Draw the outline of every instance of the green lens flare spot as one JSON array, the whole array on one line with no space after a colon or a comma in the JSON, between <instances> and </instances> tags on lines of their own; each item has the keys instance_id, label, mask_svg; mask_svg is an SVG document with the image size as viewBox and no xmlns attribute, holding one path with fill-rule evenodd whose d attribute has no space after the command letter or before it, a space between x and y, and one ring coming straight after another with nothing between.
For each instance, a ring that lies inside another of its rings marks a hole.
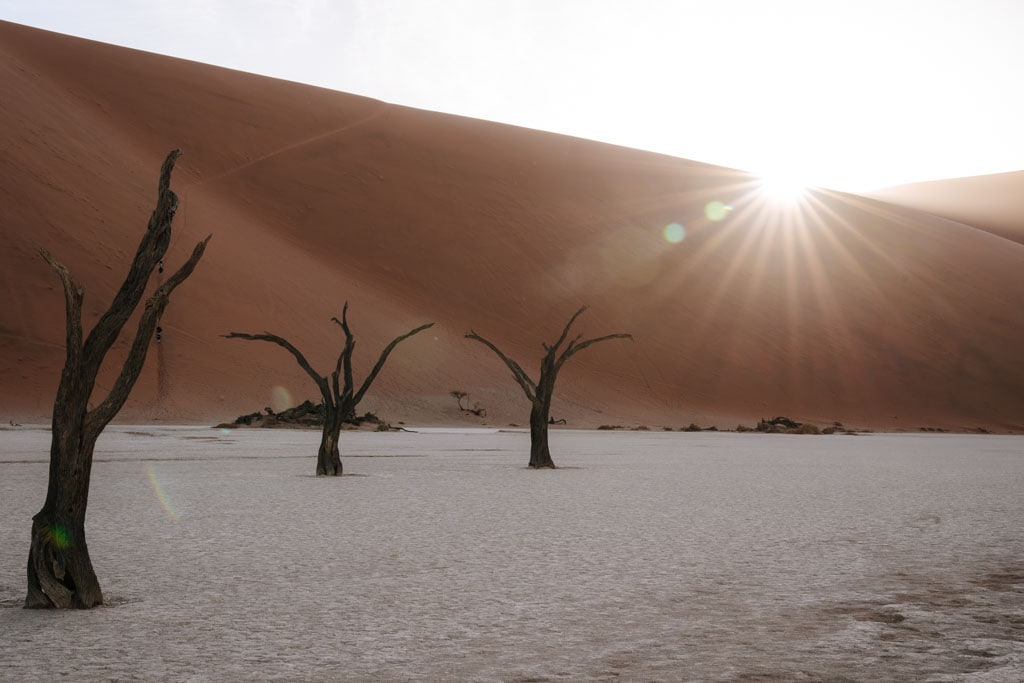
<instances>
[{"instance_id":1,"label":"green lens flare spot","mask_svg":"<svg viewBox=\"0 0 1024 683\"><path fill-rule=\"evenodd\" d=\"M68 548L70 543L69 539L69 535L66 529L60 526L52 526L49 530L50 541L59 548Z\"/></svg>"},{"instance_id":2,"label":"green lens flare spot","mask_svg":"<svg viewBox=\"0 0 1024 683\"><path fill-rule=\"evenodd\" d=\"M728 205L716 200L708 203L705 208L705 216L710 220L714 222L718 222L724 219L732 210L732 206Z\"/></svg>"},{"instance_id":3,"label":"green lens flare spot","mask_svg":"<svg viewBox=\"0 0 1024 683\"><path fill-rule=\"evenodd\" d=\"M686 229L681 223L670 223L663 229L663 236L666 241L670 243L680 243L686 236Z\"/></svg>"}]
</instances>

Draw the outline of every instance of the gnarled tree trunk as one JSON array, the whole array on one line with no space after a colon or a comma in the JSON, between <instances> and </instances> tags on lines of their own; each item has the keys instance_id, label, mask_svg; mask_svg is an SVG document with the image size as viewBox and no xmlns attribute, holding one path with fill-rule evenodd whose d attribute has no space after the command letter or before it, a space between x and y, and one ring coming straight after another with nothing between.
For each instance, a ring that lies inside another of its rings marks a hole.
<instances>
[{"instance_id":1,"label":"gnarled tree trunk","mask_svg":"<svg viewBox=\"0 0 1024 683\"><path fill-rule=\"evenodd\" d=\"M159 286L145 304L130 351L108 396L95 409L88 406L102 361L143 296L153 270L157 267L169 247L172 221L177 207L177 197L169 187L171 172L181 150L173 150L165 159L160 175L157 204L126 277L111 304L83 342L82 307L84 292L64 266L53 259L44 249L40 252L62 280L66 305L66 358L53 410L48 492L43 507L33 518L28 566L26 607L88 608L102 603L104 597L90 560L85 533L85 521L94 448L100 433L121 409L141 372L154 331L174 289L190 275L204 252L209 236L196 246L187 262L164 283Z\"/></svg>"},{"instance_id":2,"label":"gnarled tree trunk","mask_svg":"<svg viewBox=\"0 0 1024 683\"><path fill-rule=\"evenodd\" d=\"M321 441L318 455L316 472L317 476L342 476L343 470L339 447L339 441L343 420L343 412L334 405L329 406L325 405L325 421L321 436Z\"/></svg>"},{"instance_id":3,"label":"gnarled tree trunk","mask_svg":"<svg viewBox=\"0 0 1024 683\"><path fill-rule=\"evenodd\" d=\"M42 509L33 517L30 550L27 569L28 589L25 607L88 608L102 603L103 598L99 583L92 566L86 542L85 521L93 449L93 445L78 439L58 439L55 431L51 448L50 482L46 501Z\"/></svg>"}]
</instances>

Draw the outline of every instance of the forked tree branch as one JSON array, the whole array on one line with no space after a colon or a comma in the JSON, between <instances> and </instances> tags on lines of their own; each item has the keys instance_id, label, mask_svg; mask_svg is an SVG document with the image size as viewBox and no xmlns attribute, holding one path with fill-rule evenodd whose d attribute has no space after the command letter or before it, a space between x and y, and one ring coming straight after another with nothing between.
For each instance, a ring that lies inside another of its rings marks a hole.
<instances>
[{"instance_id":1,"label":"forked tree branch","mask_svg":"<svg viewBox=\"0 0 1024 683\"><path fill-rule=\"evenodd\" d=\"M162 165L158 186L156 207L151 215L147 229L140 242L126 277L107 310L93 328L84 343L82 368L90 381L94 379L105 356L142 298L151 275L163 258L170 244L171 226L178 204L178 197L170 188L171 175L176 161L182 154L180 148L169 152Z\"/></svg>"},{"instance_id":2,"label":"forked tree branch","mask_svg":"<svg viewBox=\"0 0 1024 683\"><path fill-rule=\"evenodd\" d=\"M337 367L341 367L343 382L343 393L339 391L337 381L335 381L335 390L339 403L350 401L354 388L354 383L352 365L352 357L355 345L355 339L348 325L347 318L348 302L346 301L343 308L341 321L335 317L331 320L340 326L345 336L345 344L342 351L339 355Z\"/></svg>"},{"instance_id":3,"label":"forked tree branch","mask_svg":"<svg viewBox=\"0 0 1024 683\"><path fill-rule=\"evenodd\" d=\"M383 367L388 357L397 345L403 341L425 330L434 326L434 323L428 323L415 328L391 341L382 352L376 363L370 373L366 378L360 388L355 394L353 398L353 406L358 405L369 388Z\"/></svg>"},{"instance_id":4,"label":"forked tree branch","mask_svg":"<svg viewBox=\"0 0 1024 683\"><path fill-rule=\"evenodd\" d=\"M341 327L346 337L345 345L338 358L329 384L327 377L320 376L311 366L303 355L291 343L279 336L268 333L254 334L231 332L223 337L267 341L281 346L291 352L299 364L316 383L319 388L327 406L334 405L339 409L347 405L352 409L361 401L364 395L382 369L389 355L400 342L435 325L431 323L420 326L394 339L382 352L378 360L358 391L354 390L352 363L352 355L355 345L355 340L347 321L348 302L343 307L342 319L332 318L332 321Z\"/></svg>"},{"instance_id":5,"label":"forked tree branch","mask_svg":"<svg viewBox=\"0 0 1024 683\"><path fill-rule=\"evenodd\" d=\"M591 339L578 343L575 340L568 345L565 350L556 362L555 367L557 371L571 356L588 347L597 343L613 339L633 339L632 335L625 333L617 333Z\"/></svg>"},{"instance_id":6,"label":"forked tree branch","mask_svg":"<svg viewBox=\"0 0 1024 683\"><path fill-rule=\"evenodd\" d=\"M168 304L171 293L191 275L202 256L208 243L212 236L208 236L197 244L188 260L158 288L146 303L130 351L120 373L106 399L86 416L85 427L87 432L97 436L103 429L118 413L126 401L143 368L152 337L162 314Z\"/></svg>"},{"instance_id":7,"label":"forked tree branch","mask_svg":"<svg viewBox=\"0 0 1024 683\"><path fill-rule=\"evenodd\" d=\"M553 345L542 344L546 351L554 351L558 349L567 337L570 329L575 321L581 314L587 310L588 306L584 305L574 313L565 326L557 342Z\"/></svg>"}]
</instances>

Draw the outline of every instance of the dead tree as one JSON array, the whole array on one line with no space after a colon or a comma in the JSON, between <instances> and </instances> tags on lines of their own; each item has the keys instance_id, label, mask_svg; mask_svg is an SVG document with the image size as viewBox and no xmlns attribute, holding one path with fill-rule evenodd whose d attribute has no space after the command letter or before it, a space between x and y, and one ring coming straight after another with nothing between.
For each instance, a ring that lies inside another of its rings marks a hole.
<instances>
[{"instance_id":1,"label":"dead tree","mask_svg":"<svg viewBox=\"0 0 1024 683\"><path fill-rule=\"evenodd\" d=\"M352 368L352 357L355 341L347 321L348 302L344 304L341 321L334 317L332 321L340 326L345 336L345 344L338 357L335 368L329 377L318 374L299 350L284 338L271 333L255 334L231 332L224 337L271 342L284 348L292 354L300 366L315 382L321 394L325 411L325 417L317 463L316 475L341 476L343 471L338 444L340 432L345 419L354 417L356 408L383 367L389 355L400 342L426 329L432 327L434 323L422 325L392 340L384 349L370 373L359 388L355 389Z\"/></svg>"},{"instance_id":2,"label":"dead tree","mask_svg":"<svg viewBox=\"0 0 1024 683\"><path fill-rule=\"evenodd\" d=\"M454 390L450 392L451 396L457 399L459 409L463 412L472 414L478 417L486 417L487 413L486 409L481 407L479 403L474 402L473 406L471 408L469 405L463 406L461 402L463 398L468 398L468 393L460 390Z\"/></svg>"},{"instance_id":3,"label":"dead tree","mask_svg":"<svg viewBox=\"0 0 1024 683\"><path fill-rule=\"evenodd\" d=\"M548 429L554 385L558 373L566 361L581 350L600 342L612 339L625 338L632 339L631 335L623 333L612 334L581 341L582 335L578 335L562 348L575 321L588 307L583 306L570 318L557 342L552 345L542 343L545 353L541 360L539 380L535 383L516 362L507 356L491 342L471 330L465 336L480 342L497 354L510 370L531 404L530 422L531 440L530 468L555 468L548 446Z\"/></svg>"},{"instance_id":4,"label":"dead tree","mask_svg":"<svg viewBox=\"0 0 1024 683\"><path fill-rule=\"evenodd\" d=\"M31 608L88 608L102 603L103 596L89 556L84 528L94 447L100 433L122 408L141 371L157 324L173 290L190 276L204 252L209 236L197 245L183 266L155 290L145 304L128 355L107 397L94 407L89 407L95 381L105 357L145 293L151 274L163 258L170 244L172 222L179 200L169 187L172 170L181 150L172 150L165 159L160 172L157 203L125 279L109 307L83 341L82 308L84 291L65 266L55 260L44 248L39 251L61 279L66 303L66 358L54 403L48 489L44 506L33 518L30 551L27 568L28 590L25 606Z\"/></svg>"}]
</instances>

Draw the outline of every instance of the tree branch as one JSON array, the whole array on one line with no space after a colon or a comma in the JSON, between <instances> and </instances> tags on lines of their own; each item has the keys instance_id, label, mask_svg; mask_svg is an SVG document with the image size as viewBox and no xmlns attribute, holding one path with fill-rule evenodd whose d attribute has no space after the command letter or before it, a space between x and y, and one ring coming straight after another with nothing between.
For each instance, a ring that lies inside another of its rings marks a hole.
<instances>
[{"instance_id":1,"label":"tree branch","mask_svg":"<svg viewBox=\"0 0 1024 683\"><path fill-rule=\"evenodd\" d=\"M572 325L579 316L588 309L588 306L584 305L574 313L567 323L558 340L554 345L550 346L546 344L542 344L546 351L551 351L556 350L559 348L566 338Z\"/></svg>"},{"instance_id":2,"label":"tree branch","mask_svg":"<svg viewBox=\"0 0 1024 683\"><path fill-rule=\"evenodd\" d=\"M490 341L471 330L465 334L465 338L473 339L485 345L498 355L511 371L515 379L531 402L535 401L537 388L535 383L529 377L526 373L515 361L508 357Z\"/></svg>"},{"instance_id":3,"label":"tree branch","mask_svg":"<svg viewBox=\"0 0 1024 683\"><path fill-rule=\"evenodd\" d=\"M82 352L82 307L84 295L84 289L76 283L67 268L52 257L47 250L40 248L41 255L61 279L65 298L66 318L66 357L54 403L53 419L57 420L62 413L80 414L85 411L88 403L88 396L81 397L75 395L83 393L76 390L77 378L81 375Z\"/></svg>"},{"instance_id":4,"label":"tree branch","mask_svg":"<svg viewBox=\"0 0 1024 683\"><path fill-rule=\"evenodd\" d=\"M633 339L632 335L625 333L616 333L584 341L577 344L575 340L569 344L557 361L555 365L556 370L560 368L569 358L584 349L594 344L612 339L627 338L631 340Z\"/></svg>"},{"instance_id":5,"label":"tree branch","mask_svg":"<svg viewBox=\"0 0 1024 683\"><path fill-rule=\"evenodd\" d=\"M232 332L223 336L230 339L232 338L264 341L276 344L288 350L294 357L302 369L313 379L320 391L326 403L325 407L329 406L331 401L330 389L326 377L321 376L314 370L301 352L289 342L280 336L269 333L257 334Z\"/></svg>"},{"instance_id":6,"label":"tree branch","mask_svg":"<svg viewBox=\"0 0 1024 683\"><path fill-rule=\"evenodd\" d=\"M338 395L339 404L351 400L354 390L354 383L352 365L352 356L354 352L355 340L347 321L348 301L343 305L342 319L332 318L332 321L340 326L345 336L345 344L338 358L338 363L343 371L343 390Z\"/></svg>"},{"instance_id":7,"label":"tree branch","mask_svg":"<svg viewBox=\"0 0 1024 683\"><path fill-rule=\"evenodd\" d=\"M398 344L422 331L434 326L434 323L428 323L415 328L391 341L383 351L370 373L352 399L352 406L354 407L359 404L365 394L383 367L389 355Z\"/></svg>"},{"instance_id":8,"label":"tree branch","mask_svg":"<svg viewBox=\"0 0 1024 683\"><path fill-rule=\"evenodd\" d=\"M80 362L82 347L82 329L81 312L84 295L84 290L75 282L73 277L64 265L56 261L46 249L40 248L40 254L61 279L65 298L66 310L66 367L75 367Z\"/></svg>"},{"instance_id":9,"label":"tree branch","mask_svg":"<svg viewBox=\"0 0 1024 683\"><path fill-rule=\"evenodd\" d=\"M89 333L83 348L83 369L87 381L93 381L106 354L142 298L151 275L165 254L170 244L171 226L178 204L178 197L170 188L171 175L176 161L182 154L180 148L169 152L162 165L158 186L156 207L151 215L147 229L140 242L130 267L129 272L107 310Z\"/></svg>"},{"instance_id":10,"label":"tree branch","mask_svg":"<svg viewBox=\"0 0 1024 683\"><path fill-rule=\"evenodd\" d=\"M106 399L86 416L85 425L86 432L98 436L103 429L118 413L126 401L143 368L152 337L162 314L168 304L171 293L192 274L212 236L208 236L197 244L188 260L158 288L146 303L131 347L120 373Z\"/></svg>"}]
</instances>

